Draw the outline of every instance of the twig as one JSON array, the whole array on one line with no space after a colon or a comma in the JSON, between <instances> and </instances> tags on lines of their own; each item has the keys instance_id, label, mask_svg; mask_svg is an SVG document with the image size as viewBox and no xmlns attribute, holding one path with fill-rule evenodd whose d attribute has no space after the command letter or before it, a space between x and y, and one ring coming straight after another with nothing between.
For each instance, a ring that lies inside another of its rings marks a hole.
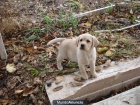
<instances>
[{"instance_id":1,"label":"twig","mask_svg":"<svg viewBox=\"0 0 140 105\"><path fill-rule=\"evenodd\" d=\"M128 29L133 27L138 26L140 25L140 23L136 23L138 24L131 25L120 29L107 30L99 30L95 31L96 33L105 32L109 32L120 31Z\"/></svg>"},{"instance_id":2,"label":"twig","mask_svg":"<svg viewBox=\"0 0 140 105\"><path fill-rule=\"evenodd\" d=\"M82 17L88 15L88 14L98 12L103 11L111 7L114 7L116 5L113 5L109 6L102 8L97 9L89 11L83 13L77 14L74 15L75 18L80 17Z\"/></svg>"}]
</instances>

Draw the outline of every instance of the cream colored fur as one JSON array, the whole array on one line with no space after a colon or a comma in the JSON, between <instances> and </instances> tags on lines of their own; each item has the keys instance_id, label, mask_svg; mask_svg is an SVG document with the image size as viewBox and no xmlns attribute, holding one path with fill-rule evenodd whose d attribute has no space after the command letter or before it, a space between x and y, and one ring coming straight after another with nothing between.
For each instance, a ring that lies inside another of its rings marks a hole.
<instances>
[{"instance_id":1,"label":"cream colored fur","mask_svg":"<svg viewBox=\"0 0 140 105\"><path fill-rule=\"evenodd\" d=\"M57 64L57 66L59 70L63 70L63 68L61 64L62 61L66 58L67 58L71 61L77 62L78 64L81 75L84 79L88 79L88 76L85 69L85 66L88 65L90 66L90 71L92 75L92 77L97 77L96 71L95 71L96 55L96 51L95 47L99 44L99 42L96 37L91 35L87 33L81 35L76 38L72 39L58 38L54 39L47 43L47 45L50 45L54 43L61 42L58 49Z\"/></svg>"}]
</instances>

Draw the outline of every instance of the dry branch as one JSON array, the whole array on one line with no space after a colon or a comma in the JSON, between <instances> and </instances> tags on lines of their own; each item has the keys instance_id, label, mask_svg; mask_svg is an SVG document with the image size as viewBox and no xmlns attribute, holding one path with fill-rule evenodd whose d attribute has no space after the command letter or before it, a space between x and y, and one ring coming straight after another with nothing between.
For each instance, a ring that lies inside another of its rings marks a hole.
<instances>
[{"instance_id":1,"label":"dry branch","mask_svg":"<svg viewBox=\"0 0 140 105\"><path fill-rule=\"evenodd\" d=\"M125 27L119 29L107 30L99 30L95 31L96 33L105 32L109 32L120 31L124 30L135 27L135 26L139 26L140 24L140 23L136 23L138 24L135 24Z\"/></svg>"}]
</instances>

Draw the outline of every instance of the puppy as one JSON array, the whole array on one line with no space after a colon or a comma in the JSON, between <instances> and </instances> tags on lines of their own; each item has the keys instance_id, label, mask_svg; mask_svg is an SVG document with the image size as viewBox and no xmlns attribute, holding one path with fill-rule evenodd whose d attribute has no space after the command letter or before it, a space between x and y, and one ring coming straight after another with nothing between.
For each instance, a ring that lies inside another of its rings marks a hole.
<instances>
[{"instance_id":1,"label":"puppy","mask_svg":"<svg viewBox=\"0 0 140 105\"><path fill-rule=\"evenodd\" d=\"M63 68L61 64L62 61L66 58L70 59L70 61L77 62L78 64L81 75L84 79L88 79L88 76L85 69L85 66L88 65L90 66L90 71L92 75L92 77L97 77L96 71L95 71L96 55L96 51L95 47L97 47L99 43L99 42L96 37L91 35L87 33L83 34L74 39L58 38L52 40L47 43L47 45L50 45L57 42L61 42L58 49L57 64L57 66L59 70L63 70Z\"/></svg>"}]
</instances>

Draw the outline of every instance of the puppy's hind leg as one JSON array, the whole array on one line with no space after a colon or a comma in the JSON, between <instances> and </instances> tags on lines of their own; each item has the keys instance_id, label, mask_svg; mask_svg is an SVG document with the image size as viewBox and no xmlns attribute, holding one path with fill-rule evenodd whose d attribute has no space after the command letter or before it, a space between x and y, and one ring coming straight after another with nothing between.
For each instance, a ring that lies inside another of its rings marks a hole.
<instances>
[{"instance_id":1,"label":"puppy's hind leg","mask_svg":"<svg viewBox=\"0 0 140 105\"><path fill-rule=\"evenodd\" d=\"M64 56L63 54L59 52L58 54L57 61L57 67L59 70L63 70L63 67L61 63L64 59L65 58L65 54Z\"/></svg>"}]
</instances>

